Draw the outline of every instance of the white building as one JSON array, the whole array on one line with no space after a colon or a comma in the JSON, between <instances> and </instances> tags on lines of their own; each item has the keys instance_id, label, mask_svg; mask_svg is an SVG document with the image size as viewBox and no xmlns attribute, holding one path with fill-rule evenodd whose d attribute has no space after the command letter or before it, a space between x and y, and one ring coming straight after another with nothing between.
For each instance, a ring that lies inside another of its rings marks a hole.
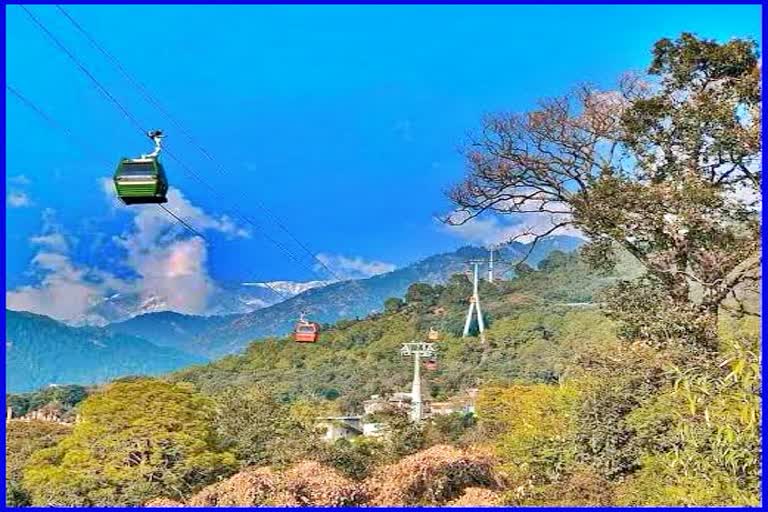
<instances>
[{"instance_id":1,"label":"white building","mask_svg":"<svg viewBox=\"0 0 768 512\"><path fill-rule=\"evenodd\" d=\"M333 442L339 439L346 439L363 435L363 426L360 416L339 416L337 417L331 417L319 418L318 427L325 429L324 440L329 442Z\"/></svg>"}]
</instances>

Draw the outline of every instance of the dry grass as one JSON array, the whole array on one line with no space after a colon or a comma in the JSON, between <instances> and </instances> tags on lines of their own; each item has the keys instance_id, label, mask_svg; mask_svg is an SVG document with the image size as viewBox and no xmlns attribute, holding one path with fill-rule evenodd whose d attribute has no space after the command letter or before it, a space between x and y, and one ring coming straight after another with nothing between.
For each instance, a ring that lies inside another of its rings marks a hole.
<instances>
[{"instance_id":1,"label":"dry grass","mask_svg":"<svg viewBox=\"0 0 768 512\"><path fill-rule=\"evenodd\" d=\"M337 471L316 462L302 462L292 467L284 473L281 487L274 499L272 504L280 506L344 506L361 505L367 501L367 497L361 485L343 476Z\"/></svg>"},{"instance_id":2,"label":"dry grass","mask_svg":"<svg viewBox=\"0 0 768 512\"><path fill-rule=\"evenodd\" d=\"M499 506L502 502L501 495L497 492L490 489L474 487L470 487L465 489L464 493L458 498L451 501L446 505L451 506L464 507L481 506Z\"/></svg>"},{"instance_id":3,"label":"dry grass","mask_svg":"<svg viewBox=\"0 0 768 512\"><path fill-rule=\"evenodd\" d=\"M253 506L266 504L278 491L280 483L280 478L268 468L258 468L243 471L226 480L206 487L190 498L187 503L191 506Z\"/></svg>"},{"instance_id":4,"label":"dry grass","mask_svg":"<svg viewBox=\"0 0 768 512\"><path fill-rule=\"evenodd\" d=\"M167 498L155 498L150 500L142 505L145 507L184 507L186 504Z\"/></svg>"},{"instance_id":5,"label":"dry grass","mask_svg":"<svg viewBox=\"0 0 768 512\"><path fill-rule=\"evenodd\" d=\"M370 504L380 506L419 505L440 505L459 498L467 487L480 487L494 489L499 488L500 482L493 469L494 463L492 458L486 454L462 450L446 445L439 445L405 458L399 462L380 469L366 482L372 498Z\"/></svg>"},{"instance_id":6,"label":"dry grass","mask_svg":"<svg viewBox=\"0 0 768 512\"><path fill-rule=\"evenodd\" d=\"M496 504L498 500L497 489L501 483L493 470L494 461L490 456L445 445L439 445L405 458L397 463L383 467L363 483L355 482L333 469L316 462L305 461L279 472L266 468L251 468L240 472L230 478L204 488L184 503L162 498L155 499L145 503L147 507L178 506L211 507L290 506L427 505L479 506Z\"/></svg>"}]
</instances>

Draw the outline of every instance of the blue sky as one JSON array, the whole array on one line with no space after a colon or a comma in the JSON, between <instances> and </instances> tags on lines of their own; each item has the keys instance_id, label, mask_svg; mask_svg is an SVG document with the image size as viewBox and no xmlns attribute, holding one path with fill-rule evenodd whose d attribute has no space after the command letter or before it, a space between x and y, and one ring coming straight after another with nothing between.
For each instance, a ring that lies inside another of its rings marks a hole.
<instances>
[{"instance_id":1,"label":"blue sky","mask_svg":"<svg viewBox=\"0 0 768 512\"><path fill-rule=\"evenodd\" d=\"M262 213L257 203L265 205L308 247L324 255L340 274L388 269L480 239L501 226L491 222L461 237L445 230L432 217L450 209L443 191L462 176L463 164L458 150L486 112L528 110L539 98L560 94L583 80L608 88L622 71L645 68L653 41L688 31L724 41L732 37L760 38L760 11L758 6L71 6L66 9L103 45L111 51L215 157L228 171L223 175L120 75L51 5L30 8L146 127L164 127L171 151L227 197L222 202L170 159L164 159L172 185L178 189L174 205L205 233L208 242L198 247L183 233L172 232L150 207L121 208L109 199L101 180L110 176L118 159L148 150L147 141L37 29L18 6L7 7L7 81L83 140L87 155L7 93L7 289L47 286L62 273L70 280L130 279L154 264L147 254L174 256L171 245L179 241L197 249L187 256L201 258L193 267L210 279L235 282L274 279L314 280L308 256L300 267L249 225L231 214L232 207L265 224L263 231L299 256L303 252ZM55 264L39 254L59 254Z\"/></svg>"}]
</instances>

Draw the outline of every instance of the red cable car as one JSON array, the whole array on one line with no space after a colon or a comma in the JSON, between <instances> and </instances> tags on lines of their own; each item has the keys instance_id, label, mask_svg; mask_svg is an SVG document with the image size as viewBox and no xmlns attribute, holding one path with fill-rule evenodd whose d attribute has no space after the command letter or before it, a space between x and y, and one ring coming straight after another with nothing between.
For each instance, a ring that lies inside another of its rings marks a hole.
<instances>
[{"instance_id":1,"label":"red cable car","mask_svg":"<svg viewBox=\"0 0 768 512\"><path fill-rule=\"evenodd\" d=\"M304 314L302 313L298 323L296 325L294 331L294 341L300 343L316 343L319 339L320 326L318 323L307 321Z\"/></svg>"},{"instance_id":2,"label":"red cable car","mask_svg":"<svg viewBox=\"0 0 768 512\"><path fill-rule=\"evenodd\" d=\"M434 371L438 369L437 361L433 359L430 359L425 361L425 368L430 371Z\"/></svg>"}]
</instances>

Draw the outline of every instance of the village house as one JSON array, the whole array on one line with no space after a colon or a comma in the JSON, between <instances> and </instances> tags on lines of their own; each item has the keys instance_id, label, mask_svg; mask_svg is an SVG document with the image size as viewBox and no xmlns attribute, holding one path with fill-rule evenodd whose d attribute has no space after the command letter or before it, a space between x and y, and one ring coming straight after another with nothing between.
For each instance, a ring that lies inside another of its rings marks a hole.
<instances>
[{"instance_id":1,"label":"village house","mask_svg":"<svg viewBox=\"0 0 768 512\"><path fill-rule=\"evenodd\" d=\"M470 414L474 414L475 410L475 405L477 394L477 389L469 389L445 401L437 402L427 402L427 416L445 415L455 413Z\"/></svg>"},{"instance_id":2,"label":"village house","mask_svg":"<svg viewBox=\"0 0 768 512\"><path fill-rule=\"evenodd\" d=\"M14 412L10 406L7 407L6 418L6 422L13 420L18 421L40 421L64 424L68 424L73 423L76 419L66 412L60 404L56 402L52 402L44 405L37 409L28 412L20 417L14 417Z\"/></svg>"},{"instance_id":3,"label":"village house","mask_svg":"<svg viewBox=\"0 0 768 512\"><path fill-rule=\"evenodd\" d=\"M379 395L371 395L370 399L363 402L364 414L368 415L393 409L400 410L408 410L411 405L411 394L406 392L395 392L387 398L382 397Z\"/></svg>"},{"instance_id":4,"label":"village house","mask_svg":"<svg viewBox=\"0 0 768 512\"><path fill-rule=\"evenodd\" d=\"M386 397L379 395L371 395L370 399L363 402L363 416L354 415L346 416L318 418L317 428L326 430L323 439L329 442L334 442L339 439L348 439L360 436L371 437L381 437L386 435L385 425L381 423L363 420L373 414L393 410L409 411L411 406L411 394L406 392L398 392ZM469 389L442 402L424 401L425 418L455 413L468 414L474 414L477 389Z\"/></svg>"},{"instance_id":5,"label":"village house","mask_svg":"<svg viewBox=\"0 0 768 512\"><path fill-rule=\"evenodd\" d=\"M326 417L318 419L317 427L320 429L325 429L324 440L329 442L333 442L339 439L346 439L363 435L364 431L361 416L340 416L336 417Z\"/></svg>"}]
</instances>

